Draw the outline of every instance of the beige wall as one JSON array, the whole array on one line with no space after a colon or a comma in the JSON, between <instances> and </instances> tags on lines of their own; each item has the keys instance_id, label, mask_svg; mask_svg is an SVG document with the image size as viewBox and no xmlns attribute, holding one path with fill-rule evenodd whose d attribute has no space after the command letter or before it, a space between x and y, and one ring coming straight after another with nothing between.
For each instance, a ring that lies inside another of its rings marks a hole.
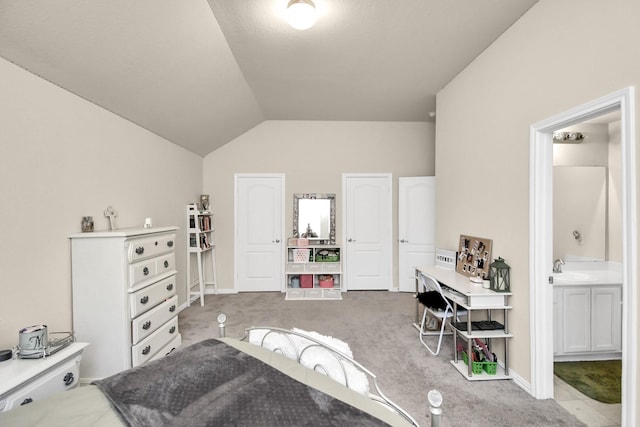
<instances>
[{"instance_id":1,"label":"beige wall","mask_svg":"<svg viewBox=\"0 0 640 427\"><path fill-rule=\"evenodd\" d=\"M205 157L204 166L204 191L211 195L215 219L217 250L216 254L217 276L220 288L227 292L233 290L234 173L285 173L285 234L290 237L292 230L292 193L303 192L337 193L337 242L342 240L342 173L393 173L394 265L394 284L397 286L397 185L398 176L430 176L434 174L434 125L430 123L289 121L266 121L233 141Z\"/></svg>"},{"instance_id":2,"label":"beige wall","mask_svg":"<svg viewBox=\"0 0 640 427\"><path fill-rule=\"evenodd\" d=\"M47 324L50 331L67 331L71 329L71 295L69 234L80 231L81 216L93 215L96 229L106 229L109 225L102 211L111 204L119 213L117 220L120 227L142 226L145 217L151 217L155 225L176 225L182 227L178 235L178 247L184 247L184 205L200 193L202 174L202 158L23 70L0 58L0 83L2 90L0 101L0 114L2 118L0 166L0 224L2 238L0 244L0 349L18 345L18 328L39 323ZM177 251L178 283L184 283L185 254ZM184 286L180 286L180 301L185 302Z\"/></svg>"},{"instance_id":3,"label":"beige wall","mask_svg":"<svg viewBox=\"0 0 640 427\"><path fill-rule=\"evenodd\" d=\"M529 258L529 129L531 124L626 87L638 85L640 78L640 57L636 54L640 31L637 20L640 15L640 2L633 0L600 1L596 0L541 0L525 15L438 94L436 138L437 212L437 246L454 249L457 235L464 233L493 238L493 256L502 256L512 268L513 314L510 323L515 337L512 342L510 367L525 380L530 380Z\"/></svg>"}]
</instances>

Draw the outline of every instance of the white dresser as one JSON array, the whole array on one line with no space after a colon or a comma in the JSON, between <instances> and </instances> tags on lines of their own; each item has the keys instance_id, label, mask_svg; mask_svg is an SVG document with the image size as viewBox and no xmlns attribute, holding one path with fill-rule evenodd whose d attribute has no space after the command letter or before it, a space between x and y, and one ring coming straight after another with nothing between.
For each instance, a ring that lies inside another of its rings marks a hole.
<instances>
[{"instance_id":1,"label":"white dresser","mask_svg":"<svg viewBox=\"0 0 640 427\"><path fill-rule=\"evenodd\" d=\"M53 394L75 388L79 383L79 371L81 364L83 350L87 347L86 343L75 342L48 357L37 359L22 359L16 358L0 363L0 412L5 411L36 401L43 399Z\"/></svg>"},{"instance_id":2,"label":"white dresser","mask_svg":"<svg viewBox=\"0 0 640 427\"><path fill-rule=\"evenodd\" d=\"M106 377L118 372L164 356L181 345L181 336L178 328L175 257L175 240L177 227L159 227L148 229L125 229L100 232L79 233L71 234L73 303L73 327L76 339L90 344L85 353L80 373L83 382Z\"/></svg>"}]
</instances>

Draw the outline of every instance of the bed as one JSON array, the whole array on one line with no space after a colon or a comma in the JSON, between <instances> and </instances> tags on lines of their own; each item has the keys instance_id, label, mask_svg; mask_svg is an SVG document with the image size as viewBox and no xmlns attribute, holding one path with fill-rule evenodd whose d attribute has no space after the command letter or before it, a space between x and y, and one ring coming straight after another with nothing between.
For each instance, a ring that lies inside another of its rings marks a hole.
<instances>
[{"instance_id":1,"label":"bed","mask_svg":"<svg viewBox=\"0 0 640 427\"><path fill-rule=\"evenodd\" d=\"M417 422L405 411L385 396L378 386L375 375L353 359L349 346L339 340L312 332L265 327L249 327L241 340L225 337L223 325L219 339L208 339L182 348L163 358L38 402L0 414L0 426L90 426L103 427L126 426L289 425L418 426Z\"/></svg>"}]
</instances>

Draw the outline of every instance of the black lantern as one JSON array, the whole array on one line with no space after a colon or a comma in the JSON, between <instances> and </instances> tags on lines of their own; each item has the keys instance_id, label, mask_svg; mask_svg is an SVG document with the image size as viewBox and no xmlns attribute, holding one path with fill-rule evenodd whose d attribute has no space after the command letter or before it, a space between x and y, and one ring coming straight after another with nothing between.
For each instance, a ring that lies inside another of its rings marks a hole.
<instances>
[{"instance_id":1,"label":"black lantern","mask_svg":"<svg viewBox=\"0 0 640 427\"><path fill-rule=\"evenodd\" d=\"M499 257L490 264L489 279L490 277L490 289L494 291L501 292L510 292L510 267L505 263L503 258Z\"/></svg>"}]
</instances>

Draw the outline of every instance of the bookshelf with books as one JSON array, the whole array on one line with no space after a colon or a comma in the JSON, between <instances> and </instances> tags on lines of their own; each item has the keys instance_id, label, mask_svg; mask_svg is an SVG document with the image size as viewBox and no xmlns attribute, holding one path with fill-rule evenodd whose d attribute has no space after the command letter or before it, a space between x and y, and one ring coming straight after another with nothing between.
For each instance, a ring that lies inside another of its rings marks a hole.
<instances>
[{"instance_id":1,"label":"bookshelf with books","mask_svg":"<svg viewBox=\"0 0 640 427\"><path fill-rule=\"evenodd\" d=\"M212 211L199 209L199 206L195 204L189 204L186 209L187 215L187 284L188 304L190 304L199 298L201 306L204 306L204 294L216 294L215 244L213 220L213 215ZM195 259L195 267L191 266L193 256ZM196 274L193 274L192 268L196 270Z\"/></svg>"}]
</instances>

